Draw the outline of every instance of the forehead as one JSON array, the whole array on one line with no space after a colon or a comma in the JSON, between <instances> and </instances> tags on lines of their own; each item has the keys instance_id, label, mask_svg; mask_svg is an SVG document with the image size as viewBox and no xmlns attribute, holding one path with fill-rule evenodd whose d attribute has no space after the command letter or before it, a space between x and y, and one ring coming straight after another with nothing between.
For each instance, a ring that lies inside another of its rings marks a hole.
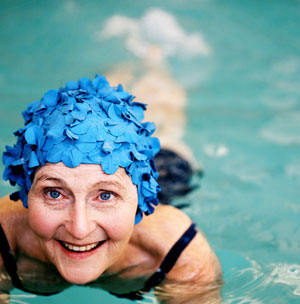
<instances>
[{"instance_id":1,"label":"forehead","mask_svg":"<svg viewBox=\"0 0 300 304\"><path fill-rule=\"evenodd\" d=\"M126 186L132 183L131 179L126 173L125 169L121 167L113 174L110 175L103 172L101 165L93 164L81 164L75 168L71 168L66 166L61 162L55 164L47 163L36 171L34 179L34 183L50 178L56 178L61 179L65 181L74 181L87 184L88 183L97 183L102 181L109 182L116 182L122 185Z\"/></svg>"}]
</instances>

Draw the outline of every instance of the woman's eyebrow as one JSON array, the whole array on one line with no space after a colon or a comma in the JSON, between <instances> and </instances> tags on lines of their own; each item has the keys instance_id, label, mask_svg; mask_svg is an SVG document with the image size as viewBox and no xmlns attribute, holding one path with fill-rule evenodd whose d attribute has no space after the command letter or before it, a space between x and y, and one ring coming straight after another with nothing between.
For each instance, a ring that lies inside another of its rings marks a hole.
<instances>
[{"instance_id":1,"label":"woman's eyebrow","mask_svg":"<svg viewBox=\"0 0 300 304\"><path fill-rule=\"evenodd\" d=\"M36 183L40 181L53 181L64 185L66 184L65 181L59 178L53 177L46 175L42 175L38 177L35 182Z\"/></svg>"},{"instance_id":2,"label":"woman's eyebrow","mask_svg":"<svg viewBox=\"0 0 300 304\"><path fill-rule=\"evenodd\" d=\"M124 190L125 190L125 186L121 183L117 181L114 180L110 181L106 180L102 180L94 184L95 187L101 187L105 186L106 187L113 186L119 189ZM42 176L37 177L35 183L37 183L41 181L51 181L62 184L62 185L66 185L66 183L63 179L55 177L52 177L48 175L44 174L40 175Z\"/></svg>"},{"instance_id":3,"label":"woman's eyebrow","mask_svg":"<svg viewBox=\"0 0 300 304\"><path fill-rule=\"evenodd\" d=\"M125 190L125 186L121 183L117 181L110 181L102 180L104 181L100 181L94 184L96 185L93 186L98 187L106 186L110 187L108 186L113 186L119 189L124 190Z\"/></svg>"}]
</instances>

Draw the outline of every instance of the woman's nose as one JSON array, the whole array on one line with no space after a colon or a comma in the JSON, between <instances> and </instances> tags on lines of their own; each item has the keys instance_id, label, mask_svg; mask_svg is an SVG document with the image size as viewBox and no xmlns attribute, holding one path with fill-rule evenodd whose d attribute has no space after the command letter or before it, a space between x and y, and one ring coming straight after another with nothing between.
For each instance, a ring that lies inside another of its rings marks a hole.
<instances>
[{"instance_id":1,"label":"woman's nose","mask_svg":"<svg viewBox=\"0 0 300 304\"><path fill-rule=\"evenodd\" d=\"M85 202L75 202L70 213L70 217L67 222L66 226L66 230L75 238L78 239L84 239L90 235L95 229L96 225L95 221L94 220L93 221L87 206Z\"/></svg>"}]
</instances>

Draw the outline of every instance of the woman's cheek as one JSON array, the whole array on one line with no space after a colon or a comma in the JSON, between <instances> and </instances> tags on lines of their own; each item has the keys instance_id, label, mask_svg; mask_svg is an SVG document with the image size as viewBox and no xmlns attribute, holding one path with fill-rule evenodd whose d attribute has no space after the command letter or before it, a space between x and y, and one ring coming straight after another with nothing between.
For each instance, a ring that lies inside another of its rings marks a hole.
<instances>
[{"instance_id":1,"label":"woman's cheek","mask_svg":"<svg viewBox=\"0 0 300 304\"><path fill-rule=\"evenodd\" d=\"M112 226L109 233L115 241L119 241L121 240L128 239L130 236L133 229L133 225L130 222L126 221L126 222L120 218L119 223L115 224L117 225Z\"/></svg>"},{"instance_id":2,"label":"woman's cheek","mask_svg":"<svg viewBox=\"0 0 300 304\"><path fill-rule=\"evenodd\" d=\"M29 205L29 224L32 230L39 236L43 238L49 239L52 238L55 233L57 225L57 220L58 220L57 216L53 216L49 210L46 211L42 209L44 208L40 208L36 207L33 203L33 205Z\"/></svg>"},{"instance_id":3,"label":"woman's cheek","mask_svg":"<svg viewBox=\"0 0 300 304\"><path fill-rule=\"evenodd\" d=\"M122 211L124 212L118 212L114 214L113 218L107 218L108 222L106 224L102 223L104 229L106 227L106 231L110 238L115 241L121 241L128 240L130 237L134 227L135 215L135 210L129 210L132 208L125 210Z\"/></svg>"}]
</instances>

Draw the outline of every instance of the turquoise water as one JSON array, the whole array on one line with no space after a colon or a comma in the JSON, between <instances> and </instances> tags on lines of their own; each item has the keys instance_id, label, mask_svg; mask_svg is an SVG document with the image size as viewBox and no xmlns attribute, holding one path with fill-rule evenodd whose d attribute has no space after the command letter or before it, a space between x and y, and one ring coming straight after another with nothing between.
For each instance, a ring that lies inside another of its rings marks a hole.
<instances>
[{"instance_id":1,"label":"turquoise water","mask_svg":"<svg viewBox=\"0 0 300 304\"><path fill-rule=\"evenodd\" d=\"M125 46L127 40L123 37L98 39L105 22L111 15L118 14L139 20L149 8L157 7L173 15L187 33L200 32L211 53L193 56L178 54L167 59L170 71L185 89L188 96L186 141L193 150L197 160L205 167L205 175L201 183L201 188L187 197L193 206L186 210L203 230L212 246L218 253L223 264L225 284L223 290L223 302L227 304L247 303L300 303L300 297L300 130L300 1L219 0L161 1L52 1L14 1L2 0L0 15L0 111L1 115L0 150L4 150L5 144L13 144L12 132L22 124L21 112L28 102L39 98L47 89L61 87L68 79L77 79L83 76L93 77L94 73L104 73L116 64L138 60ZM82 303L87 297L90 303L130 303L116 299L102 291L75 287L61 294L48 298L21 298L28 303ZM8 193L12 189L1 180L0 195Z\"/></svg>"}]
</instances>

